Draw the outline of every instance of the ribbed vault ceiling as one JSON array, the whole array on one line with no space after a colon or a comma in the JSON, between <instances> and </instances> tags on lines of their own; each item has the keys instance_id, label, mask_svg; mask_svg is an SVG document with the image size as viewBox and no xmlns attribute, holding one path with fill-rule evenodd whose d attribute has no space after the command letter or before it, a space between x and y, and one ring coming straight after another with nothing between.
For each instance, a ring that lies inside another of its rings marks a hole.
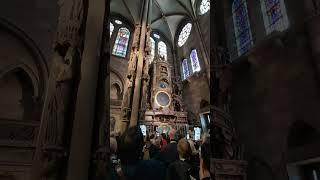
<instances>
[{"instance_id":1,"label":"ribbed vault ceiling","mask_svg":"<svg viewBox=\"0 0 320 180\"><path fill-rule=\"evenodd\" d=\"M182 20L188 17L190 18L194 17L194 12L195 0L152 0L151 23L151 28L165 35L167 39L173 42L175 34L177 30L178 26ZM121 15L132 23L135 24L139 23L139 16L141 12L143 5L143 0L111 0L110 9L111 13L119 14Z\"/></svg>"}]
</instances>

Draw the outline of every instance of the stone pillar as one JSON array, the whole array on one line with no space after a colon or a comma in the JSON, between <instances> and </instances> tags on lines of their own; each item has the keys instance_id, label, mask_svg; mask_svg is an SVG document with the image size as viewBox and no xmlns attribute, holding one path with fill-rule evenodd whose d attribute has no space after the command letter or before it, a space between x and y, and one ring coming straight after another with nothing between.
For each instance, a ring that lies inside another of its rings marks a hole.
<instances>
[{"instance_id":1,"label":"stone pillar","mask_svg":"<svg viewBox=\"0 0 320 180\"><path fill-rule=\"evenodd\" d=\"M135 79L136 68L137 58L139 43L141 26L136 24L135 28L135 32L134 32L132 48L128 67L128 73L124 89L124 94L122 103L121 108L122 117L121 128L121 133L124 132L127 127L129 123L131 112L131 108L133 93L133 83Z\"/></svg>"},{"instance_id":2,"label":"stone pillar","mask_svg":"<svg viewBox=\"0 0 320 180\"><path fill-rule=\"evenodd\" d=\"M314 61L314 66L316 67L317 77L318 82L320 82L320 0L305 0L304 3L305 4L304 11L305 9L306 24L308 29L310 44L312 50L312 54Z\"/></svg>"},{"instance_id":3,"label":"stone pillar","mask_svg":"<svg viewBox=\"0 0 320 180\"><path fill-rule=\"evenodd\" d=\"M144 52L146 41L147 25L148 13L148 9L149 1L151 0L145 0L144 5L144 9L143 14L141 31L138 58L136 73L135 85L134 89L132 107L130 122L129 126L131 127L137 125L139 113L140 106L140 102L141 84L142 73L143 67L143 63L145 59L144 56L145 52Z\"/></svg>"},{"instance_id":4,"label":"stone pillar","mask_svg":"<svg viewBox=\"0 0 320 180\"><path fill-rule=\"evenodd\" d=\"M101 43L105 8L105 0L90 0L87 18L85 35L84 48L81 65L81 79L78 90L77 102L76 103L75 118L73 126L73 131L71 141L70 155L68 165L67 180L87 180L91 156L91 144L93 123L95 119L95 109L96 89L97 85L100 60L99 55L100 55L99 51L101 47Z\"/></svg>"}]
</instances>

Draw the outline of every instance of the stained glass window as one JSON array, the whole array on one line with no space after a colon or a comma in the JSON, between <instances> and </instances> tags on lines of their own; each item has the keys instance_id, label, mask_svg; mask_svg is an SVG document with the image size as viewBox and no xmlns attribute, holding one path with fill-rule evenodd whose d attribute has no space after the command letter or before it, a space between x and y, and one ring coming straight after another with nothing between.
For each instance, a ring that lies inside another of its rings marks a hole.
<instances>
[{"instance_id":1,"label":"stained glass window","mask_svg":"<svg viewBox=\"0 0 320 180\"><path fill-rule=\"evenodd\" d=\"M188 63L187 59L185 59L182 61L182 65L183 77L184 80L188 78L189 76L189 70Z\"/></svg>"},{"instance_id":2,"label":"stained glass window","mask_svg":"<svg viewBox=\"0 0 320 180\"><path fill-rule=\"evenodd\" d=\"M110 38L112 34L114 29L114 25L110 22Z\"/></svg>"},{"instance_id":3,"label":"stained glass window","mask_svg":"<svg viewBox=\"0 0 320 180\"><path fill-rule=\"evenodd\" d=\"M210 9L210 0L202 0L200 6L200 15L202 15L209 11Z\"/></svg>"},{"instance_id":4,"label":"stained glass window","mask_svg":"<svg viewBox=\"0 0 320 180\"><path fill-rule=\"evenodd\" d=\"M178 46L181 47L187 40L189 36L191 31L192 25L191 23L187 23L182 29L179 35L178 40Z\"/></svg>"},{"instance_id":5,"label":"stained glass window","mask_svg":"<svg viewBox=\"0 0 320 180\"><path fill-rule=\"evenodd\" d=\"M150 60L149 59L150 63L153 61L155 54L155 43L154 39L150 37L150 45L151 49Z\"/></svg>"},{"instance_id":6,"label":"stained glass window","mask_svg":"<svg viewBox=\"0 0 320 180\"><path fill-rule=\"evenodd\" d=\"M118 33L114 46L112 54L117 56L124 57L126 56L130 34L130 31L126 28L123 27L119 29Z\"/></svg>"},{"instance_id":7,"label":"stained glass window","mask_svg":"<svg viewBox=\"0 0 320 180\"><path fill-rule=\"evenodd\" d=\"M196 49L193 49L190 54L191 63L193 72L196 72L201 70L198 57Z\"/></svg>"},{"instance_id":8,"label":"stained glass window","mask_svg":"<svg viewBox=\"0 0 320 180\"><path fill-rule=\"evenodd\" d=\"M166 61L167 59L167 49L166 44L162 41L161 40L158 44L158 52L159 56L163 56Z\"/></svg>"},{"instance_id":9,"label":"stained glass window","mask_svg":"<svg viewBox=\"0 0 320 180\"><path fill-rule=\"evenodd\" d=\"M288 28L289 24L289 23L284 2L283 0L260 0L261 7L263 15L264 23L266 29L266 33L268 34L274 31L282 31Z\"/></svg>"},{"instance_id":10,"label":"stained glass window","mask_svg":"<svg viewBox=\"0 0 320 180\"><path fill-rule=\"evenodd\" d=\"M239 56L245 53L250 49L253 44L252 37L249 20L247 6L246 0L234 0L232 4L232 8L233 18L234 27L236 42Z\"/></svg>"}]
</instances>

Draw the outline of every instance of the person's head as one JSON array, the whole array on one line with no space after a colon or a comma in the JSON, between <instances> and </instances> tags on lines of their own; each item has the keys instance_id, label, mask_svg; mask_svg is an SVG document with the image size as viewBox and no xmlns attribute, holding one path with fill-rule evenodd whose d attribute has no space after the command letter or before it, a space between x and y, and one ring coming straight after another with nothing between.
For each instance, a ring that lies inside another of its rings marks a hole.
<instances>
[{"instance_id":1,"label":"person's head","mask_svg":"<svg viewBox=\"0 0 320 180\"><path fill-rule=\"evenodd\" d=\"M171 128L168 134L170 141L172 139L176 139L176 133L175 129Z\"/></svg>"},{"instance_id":2,"label":"person's head","mask_svg":"<svg viewBox=\"0 0 320 180\"><path fill-rule=\"evenodd\" d=\"M119 146L119 154L121 162L125 164L135 163L137 160L141 159L142 155L143 143L143 135L140 128L136 126L132 127L131 127L120 137Z\"/></svg>"},{"instance_id":3,"label":"person's head","mask_svg":"<svg viewBox=\"0 0 320 180\"><path fill-rule=\"evenodd\" d=\"M190 155L191 149L190 151L190 146L187 140L183 138L181 139L180 139L177 145L177 150L180 158L184 158L185 159L189 157Z\"/></svg>"}]
</instances>

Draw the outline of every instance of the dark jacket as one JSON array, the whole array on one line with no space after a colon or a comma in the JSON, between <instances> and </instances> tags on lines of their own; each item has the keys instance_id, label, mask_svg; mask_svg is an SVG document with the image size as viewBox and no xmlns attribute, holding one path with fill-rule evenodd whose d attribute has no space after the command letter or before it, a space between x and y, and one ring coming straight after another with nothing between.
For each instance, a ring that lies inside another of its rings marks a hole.
<instances>
[{"instance_id":1,"label":"dark jacket","mask_svg":"<svg viewBox=\"0 0 320 180\"><path fill-rule=\"evenodd\" d=\"M166 169L164 165L161 161L155 160L140 160L136 163L131 165L128 165L122 166L123 172L126 180L163 180L165 177Z\"/></svg>"},{"instance_id":2,"label":"dark jacket","mask_svg":"<svg viewBox=\"0 0 320 180\"><path fill-rule=\"evenodd\" d=\"M179 159L179 156L177 150L177 143L174 141L172 141L168 144L167 144L161 153L160 157L161 161L163 161L167 167L171 162L173 162Z\"/></svg>"},{"instance_id":3,"label":"dark jacket","mask_svg":"<svg viewBox=\"0 0 320 180\"><path fill-rule=\"evenodd\" d=\"M166 180L190 180L191 170L191 166L188 162L180 160L176 160L176 161L170 164L167 170L166 176Z\"/></svg>"}]
</instances>

